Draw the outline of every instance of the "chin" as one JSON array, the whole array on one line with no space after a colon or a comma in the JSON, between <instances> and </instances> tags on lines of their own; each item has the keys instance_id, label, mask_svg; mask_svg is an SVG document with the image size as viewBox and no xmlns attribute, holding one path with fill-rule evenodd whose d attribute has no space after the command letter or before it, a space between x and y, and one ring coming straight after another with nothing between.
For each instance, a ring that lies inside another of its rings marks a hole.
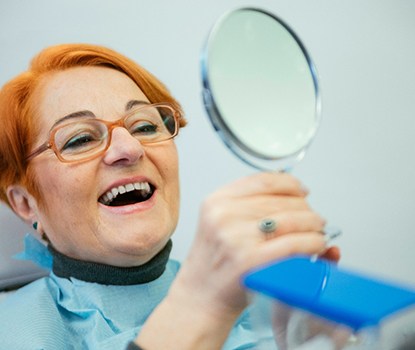
<instances>
[{"instance_id":1,"label":"chin","mask_svg":"<svg viewBox=\"0 0 415 350\"><path fill-rule=\"evenodd\" d=\"M108 245L112 251L124 254L134 259L144 260L148 261L162 249L166 244L170 238L171 234L164 234L154 235L152 229L145 232L146 233L136 232L128 234L120 234L115 242L112 238L110 243L109 241Z\"/></svg>"}]
</instances>

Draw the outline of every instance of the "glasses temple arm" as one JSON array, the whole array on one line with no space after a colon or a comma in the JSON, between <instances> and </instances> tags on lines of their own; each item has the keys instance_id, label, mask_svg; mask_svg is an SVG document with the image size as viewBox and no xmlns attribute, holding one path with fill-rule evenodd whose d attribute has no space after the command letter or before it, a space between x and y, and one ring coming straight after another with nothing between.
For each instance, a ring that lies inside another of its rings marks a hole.
<instances>
[{"instance_id":1,"label":"glasses temple arm","mask_svg":"<svg viewBox=\"0 0 415 350\"><path fill-rule=\"evenodd\" d=\"M50 148L50 147L49 143L44 143L36 149L24 159L27 161L28 161L32 159L43 152Z\"/></svg>"}]
</instances>

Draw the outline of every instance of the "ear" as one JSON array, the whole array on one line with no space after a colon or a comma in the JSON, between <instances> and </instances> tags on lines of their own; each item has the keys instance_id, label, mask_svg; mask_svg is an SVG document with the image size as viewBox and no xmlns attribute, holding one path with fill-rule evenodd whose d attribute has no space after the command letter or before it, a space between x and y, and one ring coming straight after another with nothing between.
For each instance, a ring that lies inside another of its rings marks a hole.
<instances>
[{"instance_id":1,"label":"ear","mask_svg":"<svg viewBox=\"0 0 415 350\"><path fill-rule=\"evenodd\" d=\"M7 197L12 208L17 215L24 220L27 224L32 225L33 223L38 221L38 208L36 199L26 190L26 188L19 185L12 185L7 188Z\"/></svg>"}]
</instances>

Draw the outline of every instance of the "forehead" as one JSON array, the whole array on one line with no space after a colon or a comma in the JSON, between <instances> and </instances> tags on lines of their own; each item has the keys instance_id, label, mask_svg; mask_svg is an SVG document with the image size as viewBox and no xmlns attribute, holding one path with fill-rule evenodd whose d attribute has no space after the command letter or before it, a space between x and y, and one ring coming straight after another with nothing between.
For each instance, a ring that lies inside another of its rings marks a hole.
<instances>
[{"instance_id":1,"label":"forehead","mask_svg":"<svg viewBox=\"0 0 415 350\"><path fill-rule=\"evenodd\" d=\"M40 122L43 126L51 125L58 119L68 114L84 110L89 110L101 118L110 117L108 118L117 117L124 112L126 103L131 100L137 99L149 102L148 99L135 82L126 75L116 70L102 67L76 67L64 71L54 72L43 79L37 91L38 111Z\"/></svg>"}]
</instances>

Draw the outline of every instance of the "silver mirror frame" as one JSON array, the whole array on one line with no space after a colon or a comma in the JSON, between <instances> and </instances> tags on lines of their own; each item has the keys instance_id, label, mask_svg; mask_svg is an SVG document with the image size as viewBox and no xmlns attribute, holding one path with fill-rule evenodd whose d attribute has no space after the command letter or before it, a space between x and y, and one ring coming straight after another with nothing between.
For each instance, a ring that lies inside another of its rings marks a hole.
<instances>
[{"instance_id":1,"label":"silver mirror frame","mask_svg":"<svg viewBox=\"0 0 415 350\"><path fill-rule=\"evenodd\" d=\"M227 12L218 19L211 30L202 51L201 58L201 72L203 87L202 95L205 108L213 127L227 147L239 158L246 163L260 170L279 171L288 171L299 161L303 158L307 149L314 138L320 123L321 113L321 95L316 67L312 61L308 52L302 42L290 26L278 17L271 13L262 9L250 7L245 7ZM284 27L298 45L306 60L313 81L315 93L315 127L309 140L301 149L291 154L280 157L273 157L265 156L255 151L248 147L242 142L238 138L229 127L224 120L215 101L215 95L211 87L209 80L209 50L215 38L216 33L220 30L221 25L229 16L238 11L255 11L270 17Z\"/></svg>"}]
</instances>

